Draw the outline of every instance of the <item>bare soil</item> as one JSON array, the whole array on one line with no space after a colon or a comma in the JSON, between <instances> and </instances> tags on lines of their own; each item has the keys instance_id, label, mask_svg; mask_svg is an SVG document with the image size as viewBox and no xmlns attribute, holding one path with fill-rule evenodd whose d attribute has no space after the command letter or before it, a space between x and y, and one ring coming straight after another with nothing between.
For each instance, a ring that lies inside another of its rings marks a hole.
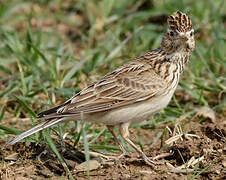
<instances>
[{"instance_id":1,"label":"bare soil","mask_svg":"<svg viewBox=\"0 0 226 180\"><path fill-rule=\"evenodd\" d=\"M183 128L183 134L178 138L174 139L170 145L166 145L165 140L173 137L165 130L166 124L154 129L149 129L141 128L131 129L132 140L145 142L144 150L147 155L153 157L164 155L156 161L164 163L151 167L145 164L141 158L137 156L137 153L130 153L127 157L112 161L98 157L92 158L96 164L91 164L91 170L89 173L90 179L153 179L158 180L169 179L188 179L215 180L226 179L226 149L225 145L226 139L226 123L223 118L218 118L213 123L210 119L200 123L196 117L188 123L184 123ZM47 178L52 179L66 179L67 177L65 172L54 153L44 144L31 144L27 146L23 143L17 143L16 145L4 148L4 142L0 142L0 179L43 179ZM87 172L83 169L78 165L85 161L84 153L74 150L66 141L66 149L58 147L72 173L75 179L87 179ZM158 132L163 133L155 144L153 143L156 139ZM196 136L189 136L191 134Z\"/></svg>"}]
</instances>

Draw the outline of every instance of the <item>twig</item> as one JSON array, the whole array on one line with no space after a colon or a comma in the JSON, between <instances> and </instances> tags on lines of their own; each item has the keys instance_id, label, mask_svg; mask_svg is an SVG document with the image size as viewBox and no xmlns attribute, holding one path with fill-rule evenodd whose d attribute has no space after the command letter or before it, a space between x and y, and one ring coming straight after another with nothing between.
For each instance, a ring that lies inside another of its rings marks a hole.
<instances>
[{"instance_id":1,"label":"twig","mask_svg":"<svg viewBox=\"0 0 226 180\"><path fill-rule=\"evenodd\" d=\"M164 158L172 155L172 153L164 153L159 155L158 155L154 157L153 156L153 160L156 160Z\"/></svg>"}]
</instances>

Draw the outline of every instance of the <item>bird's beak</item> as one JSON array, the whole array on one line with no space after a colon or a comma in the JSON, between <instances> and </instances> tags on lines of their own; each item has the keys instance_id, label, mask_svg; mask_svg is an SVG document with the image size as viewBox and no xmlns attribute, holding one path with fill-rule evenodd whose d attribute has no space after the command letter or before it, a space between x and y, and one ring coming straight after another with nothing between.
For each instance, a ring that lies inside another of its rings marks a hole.
<instances>
[{"instance_id":1,"label":"bird's beak","mask_svg":"<svg viewBox=\"0 0 226 180\"><path fill-rule=\"evenodd\" d=\"M181 41L184 43L186 43L188 41L188 37L184 35L180 37Z\"/></svg>"},{"instance_id":2,"label":"bird's beak","mask_svg":"<svg viewBox=\"0 0 226 180\"><path fill-rule=\"evenodd\" d=\"M180 40L181 40L181 44L184 46L187 51L190 51L192 48L189 42L189 38L185 35L181 35Z\"/></svg>"}]
</instances>

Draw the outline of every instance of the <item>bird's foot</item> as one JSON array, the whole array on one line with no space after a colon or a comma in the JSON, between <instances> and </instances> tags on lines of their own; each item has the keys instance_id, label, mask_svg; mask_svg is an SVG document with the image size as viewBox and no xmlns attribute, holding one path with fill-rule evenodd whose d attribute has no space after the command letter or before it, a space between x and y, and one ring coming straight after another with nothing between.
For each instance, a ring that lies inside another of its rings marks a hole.
<instances>
[{"instance_id":1,"label":"bird's foot","mask_svg":"<svg viewBox=\"0 0 226 180\"><path fill-rule=\"evenodd\" d=\"M146 164L150 165L151 167L155 168L155 165L159 165L164 164L163 162L159 161L155 161L148 157L147 157L143 152L142 157Z\"/></svg>"}]
</instances>

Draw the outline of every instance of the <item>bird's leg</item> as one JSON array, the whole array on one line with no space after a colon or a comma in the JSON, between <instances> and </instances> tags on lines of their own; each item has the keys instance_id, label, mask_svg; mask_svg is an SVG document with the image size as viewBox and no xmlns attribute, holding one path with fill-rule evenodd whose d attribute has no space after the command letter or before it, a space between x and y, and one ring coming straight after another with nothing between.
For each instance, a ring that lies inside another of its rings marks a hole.
<instances>
[{"instance_id":1,"label":"bird's leg","mask_svg":"<svg viewBox=\"0 0 226 180\"><path fill-rule=\"evenodd\" d=\"M109 131L113 136L114 140L117 145L119 145L120 149L122 152L122 154L116 157L119 159L127 154L127 152L117 137L117 136L114 131L114 127L116 126L112 126L108 125L107 127Z\"/></svg>"},{"instance_id":2,"label":"bird's leg","mask_svg":"<svg viewBox=\"0 0 226 180\"><path fill-rule=\"evenodd\" d=\"M145 162L149 165L153 167L154 167L154 163L155 165L156 163L148 158L143 151L134 144L129 138L129 132L128 128L130 124L131 123L124 123L120 125L120 134L126 142L140 154Z\"/></svg>"}]
</instances>

